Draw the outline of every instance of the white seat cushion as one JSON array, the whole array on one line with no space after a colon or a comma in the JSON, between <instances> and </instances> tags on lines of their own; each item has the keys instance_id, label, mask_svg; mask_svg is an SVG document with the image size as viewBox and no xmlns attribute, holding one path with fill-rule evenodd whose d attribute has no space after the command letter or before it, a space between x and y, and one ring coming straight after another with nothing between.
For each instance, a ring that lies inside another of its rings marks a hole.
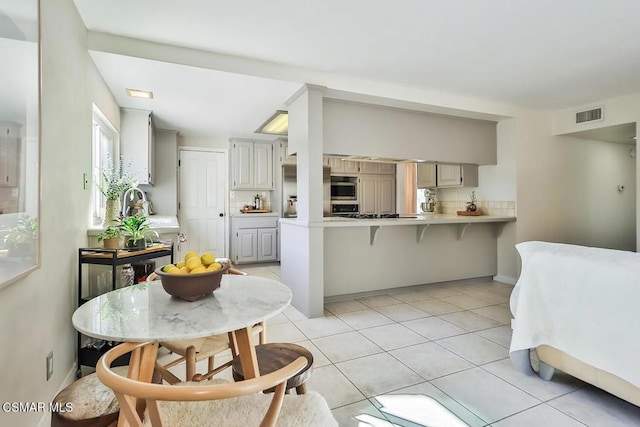
<instances>
[{"instance_id":1,"label":"white seat cushion","mask_svg":"<svg viewBox=\"0 0 640 427\"><path fill-rule=\"evenodd\" d=\"M174 427L180 426L191 427L203 426L236 427L247 427L259 424L266 413L273 396L272 394L257 393L236 398L209 401L187 402L160 402L161 411L164 425ZM329 427L338 426L324 398L318 393L311 391L303 395L285 395L281 411L277 421L278 426L287 427L314 426ZM152 426L147 416L144 426Z\"/></svg>"}]
</instances>

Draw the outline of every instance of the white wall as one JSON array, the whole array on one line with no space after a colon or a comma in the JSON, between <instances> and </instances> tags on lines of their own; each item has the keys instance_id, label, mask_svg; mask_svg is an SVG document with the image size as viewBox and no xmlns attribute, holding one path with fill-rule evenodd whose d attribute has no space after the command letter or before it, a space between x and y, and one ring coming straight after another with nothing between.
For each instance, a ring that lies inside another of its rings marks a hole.
<instances>
[{"instance_id":1,"label":"white wall","mask_svg":"<svg viewBox=\"0 0 640 427\"><path fill-rule=\"evenodd\" d=\"M636 209L635 160L628 155L629 147L623 145L555 136L551 134L551 114L527 110L518 116L517 145L517 207L518 211L517 232L517 241L540 240L628 250L635 250L636 223ZM628 189L620 194L616 191L617 184L626 183Z\"/></svg>"},{"instance_id":2,"label":"white wall","mask_svg":"<svg viewBox=\"0 0 640 427\"><path fill-rule=\"evenodd\" d=\"M640 93L626 96L600 100L587 104L560 110L554 113L552 133L557 135L609 126L627 123L636 122L640 117ZM577 124L575 114L579 111L589 110L598 107L603 107L603 120Z\"/></svg>"},{"instance_id":3,"label":"white wall","mask_svg":"<svg viewBox=\"0 0 640 427\"><path fill-rule=\"evenodd\" d=\"M4 344L0 355L0 364L3 368L3 379L0 383L0 401L49 402L67 379L71 379L75 370L76 333L71 324L71 316L77 303L77 249L87 244L87 212L90 207L91 190L83 190L82 173L91 170L91 135L92 101L96 103L106 114L117 109L115 102L91 64L85 44L85 29L78 15L72 0L41 1L42 79L41 188L40 210L41 268L23 279L0 290L0 341ZM31 413L11 414L0 412L0 425L36 425L45 413ZM52 349L54 354L54 375L48 382L45 376L45 357Z\"/></svg>"},{"instance_id":4,"label":"white wall","mask_svg":"<svg viewBox=\"0 0 640 427\"><path fill-rule=\"evenodd\" d=\"M593 129L627 123L636 123L636 135L639 136L640 124L640 93L630 95L596 101L592 103L565 109L556 112L553 116L553 134L558 135L574 132ZM579 124L575 123L575 115L577 111L583 111L597 107L603 107L603 120ZM635 210L636 214L635 220L636 224L640 224L640 174L636 174L636 206ZM636 227L636 248L640 248L640 227ZM636 157L636 170L640 169L640 157ZM640 143L636 140L636 149L640 148Z\"/></svg>"}]
</instances>

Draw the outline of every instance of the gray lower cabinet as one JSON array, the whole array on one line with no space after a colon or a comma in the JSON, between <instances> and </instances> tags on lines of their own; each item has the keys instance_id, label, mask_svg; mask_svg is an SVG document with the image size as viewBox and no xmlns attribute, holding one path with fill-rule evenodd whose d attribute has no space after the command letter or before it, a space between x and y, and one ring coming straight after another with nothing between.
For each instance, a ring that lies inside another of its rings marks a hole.
<instances>
[{"instance_id":1,"label":"gray lower cabinet","mask_svg":"<svg viewBox=\"0 0 640 427\"><path fill-rule=\"evenodd\" d=\"M277 216L269 216L267 217L233 217L232 222L232 262L239 264L246 263L277 261Z\"/></svg>"}]
</instances>

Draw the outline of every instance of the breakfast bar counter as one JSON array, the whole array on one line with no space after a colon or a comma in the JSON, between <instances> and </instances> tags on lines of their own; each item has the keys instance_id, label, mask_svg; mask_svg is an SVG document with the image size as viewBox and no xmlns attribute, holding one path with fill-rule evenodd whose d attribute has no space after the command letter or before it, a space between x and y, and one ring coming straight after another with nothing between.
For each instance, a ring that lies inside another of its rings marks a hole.
<instances>
[{"instance_id":1,"label":"breakfast bar counter","mask_svg":"<svg viewBox=\"0 0 640 427\"><path fill-rule=\"evenodd\" d=\"M372 219L341 217L337 216L331 217L324 217L323 222L325 227L342 227L365 226L395 226L418 225L468 224L481 223L503 223L516 221L516 217L506 216L493 216L489 215L467 216L447 214L409 214L394 218L372 218Z\"/></svg>"}]
</instances>

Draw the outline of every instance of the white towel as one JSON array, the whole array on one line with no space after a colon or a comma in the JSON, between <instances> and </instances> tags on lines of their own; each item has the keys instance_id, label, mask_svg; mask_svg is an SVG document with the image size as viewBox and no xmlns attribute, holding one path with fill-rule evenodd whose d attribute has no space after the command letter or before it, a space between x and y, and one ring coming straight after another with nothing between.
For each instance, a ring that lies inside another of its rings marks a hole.
<instances>
[{"instance_id":1,"label":"white towel","mask_svg":"<svg viewBox=\"0 0 640 427\"><path fill-rule=\"evenodd\" d=\"M640 352L640 253L533 241L516 245L522 259L522 272L511 296L510 305L514 320L510 354L513 361L521 368L523 351L544 344L550 345L586 363L618 376L640 388L640 373L637 356Z\"/></svg>"}]
</instances>

